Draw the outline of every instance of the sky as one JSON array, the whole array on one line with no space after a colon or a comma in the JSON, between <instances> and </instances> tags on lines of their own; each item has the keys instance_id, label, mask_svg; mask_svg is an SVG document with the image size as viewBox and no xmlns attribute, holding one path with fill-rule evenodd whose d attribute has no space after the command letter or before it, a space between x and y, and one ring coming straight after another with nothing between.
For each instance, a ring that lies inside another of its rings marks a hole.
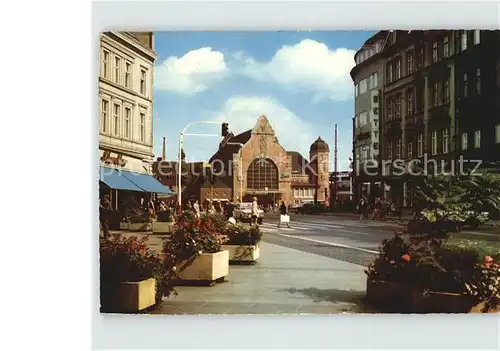
<instances>
[{"instance_id":1,"label":"sky","mask_svg":"<svg viewBox=\"0 0 500 351\"><path fill-rule=\"evenodd\" d=\"M155 49L157 53L154 81L154 151L156 156L162 156L162 138L166 137L167 159L175 160L178 153L179 134L187 124L196 121L224 121L229 123L230 129L235 135L253 127L261 114L266 115L275 131L281 145L288 151L298 151L308 159L310 146L319 136L329 144L333 163L334 125L338 123L338 170L347 170L352 152L352 120L354 113L354 89L349 73L354 65L354 54L374 32L367 31L291 32L155 32ZM220 140L221 124L201 124L190 127L186 133L213 134L218 136L185 136L184 147L187 161L206 161L216 152Z\"/></svg>"}]
</instances>

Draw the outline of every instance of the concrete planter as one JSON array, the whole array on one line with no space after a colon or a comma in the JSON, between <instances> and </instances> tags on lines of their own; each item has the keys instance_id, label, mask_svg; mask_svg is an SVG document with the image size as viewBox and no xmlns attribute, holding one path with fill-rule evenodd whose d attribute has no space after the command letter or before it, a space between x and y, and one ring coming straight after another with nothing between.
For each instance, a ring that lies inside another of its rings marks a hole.
<instances>
[{"instance_id":1,"label":"concrete planter","mask_svg":"<svg viewBox=\"0 0 500 351\"><path fill-rule=\"evenodd\" d=\"M168 233L172 232L172 229L173 223L169 222L154 222L152 225L152 232L155 233Z\"/></svg>"},{"instance_id":2,"label":"concrete planter","mask_svg":"<svg viewBox=\"0 0 500 351\"><path fill-rule=\"evenodd\" d=\"M149 231L151 230L151 224L146 222L141 222L139 223L129 223L129 231L136 231L140 232Z\"/></svg>"},{"instance_id":3,"label":"concrete planter","mask_svg":"<svg viewBox=\"0 0 500 351\"><path fill-rule=\"evenodd\" d=\"M181 271L177 274L181 280L179 283L188 284L191 282L205 283L212 284L218 281L222 281L229 274L229 251L223 250L216 253L204 253L198 256L191 262L183 262L177 266Z\"/></svg>"},{"instance_id":4,"label":"concrete planter","mask_svg":"<svg viewBox=\"0 0 500 351\"><path fill-rule=\"evenodd\" d=\"M138 312L156 304L156 281L153 277L149 279L137 282L123 282L104 289L106 296L102 296L101 301L102 306L105 311L114 312L131 313Z\"/></svg>"},{"instance_id":5,"label":"concrete planter","mask_svg":"<svg viewBox=\"0 0 500 351\"><path fill-rule=\"evenodd\" d=\"M129 230L129 223L127 222L120 222L119 229L122 230Z\"/></svg>"},{"instance_id":6,"label":"concrete planter","mask_svg":"<svg viewBox=\"0 0 500 351\"><path fill-rule=\"evenodd\" d=\"M414 302L414 310L418 313L496 313L500 312L498 309L484 311L486 304L483 302L475 305L472 298L462 294L442 292L434 292L432 291L424 294L420 294Z\"/></svg>"},{"instance_id":7,"label":"concrete planter","mask_svg":"<svg viewBox=\"0 0 500 351\"><path fill-rule=\"evenodd\" d=\"M260 256L260 249L258 245L223 245L223 249L229 251L229 259L230 263L233 262L255 262Z\"/></svg>"}]
</instances>

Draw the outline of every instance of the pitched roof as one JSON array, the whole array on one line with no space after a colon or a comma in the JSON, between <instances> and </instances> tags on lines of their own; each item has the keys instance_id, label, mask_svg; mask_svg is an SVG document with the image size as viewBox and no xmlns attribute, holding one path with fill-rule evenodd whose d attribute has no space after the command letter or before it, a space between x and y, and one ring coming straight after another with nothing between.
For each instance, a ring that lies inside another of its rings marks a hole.
<instances>
[{"instance_id":1,"label":"pitched roof","mask_svg":"<svg viewBox=\"0 0 500 351\"><path fill-rule=\"evenodd\" d=\"M226 166L226 162L233 159L233 154L238 153L240 146L238 145L232 145L223 144L215 154L210 158L209 162L213 162L215 159L222 161ZM227 140L227 143L240 143L244 144L250 140L252 130L248 130L235 136Z\"/></svg>"},{"instance_id":2,"label":"pitched roof","mask_svg":"<svg viewBox=\"0 0 500 351\"><path fill-rule=\"evenodd\" d=\"M287 151L288 155L292 156L292 173L298 173L303 174L305 173L305 169L308 163L309 163L308 160L303 157L299 152L293 151Z\"/></svg>"}]
</instances>

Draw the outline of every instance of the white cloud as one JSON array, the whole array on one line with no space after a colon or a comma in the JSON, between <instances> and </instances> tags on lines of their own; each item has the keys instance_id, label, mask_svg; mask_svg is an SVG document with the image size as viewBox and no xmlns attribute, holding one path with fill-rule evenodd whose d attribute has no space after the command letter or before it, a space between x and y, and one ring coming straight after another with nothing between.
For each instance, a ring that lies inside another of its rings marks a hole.
<instances>
[{"instance_id":1,"label":"white cloud","mask_svg":"<svg viewBox=\"0 0 500 351\"><path fill-rule=\"evenodd\" d=\"M243 57L244 65L243 73L248 76L260 81L277 83L297 92L306 90L313 93L315 102L325 99L338 100L345 100L351 98L353 93L353 87L349 72L354 66L354 50L342 48L331 50L323 43L310 39L306 39L293 46L284 46L278 50L271 60L267 62L260 62L251 57Z\"/></svg>"},{"instance_id":2,"label":"white cloud","mask_svg":"<svg viewBox=\"0 0 500 351\"><path fill-rule=\"evenodd\" d=\"M304 157L309 158L309 148L312 142L317 138L315 126L305 121L289 110L274 99L270 97L246 97L242 96L229 98L221 108L218 119L223 120L228 122L232 131L237 134L254 127L259 116L263 114L267 117L270 123L273 128L280 143L287 151L299 151Z\"/></svg>"},{"instance_id":3,"label":"white cloud","mask_svg":"<svg viewBox=\"0 0 500 351\"><path fill-rule=\"evenodd\" d=\"M172 56L168 58L156 67L155 78L155 86L161 90L173 92L184 95L191 95L205 91L211 86L222 80L225 76L229 72L222 52L214 51L209 47L206 47L190 51L181 57Z\"/></svg>"}]
</instances>

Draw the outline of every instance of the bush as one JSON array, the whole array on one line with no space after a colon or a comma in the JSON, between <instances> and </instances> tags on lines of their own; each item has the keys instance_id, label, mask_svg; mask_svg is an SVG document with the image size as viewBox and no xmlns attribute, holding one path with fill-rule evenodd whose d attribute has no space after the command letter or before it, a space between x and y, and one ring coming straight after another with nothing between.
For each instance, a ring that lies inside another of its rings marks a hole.
<instances>
[{"instance_id":1,"label":"bush","mask_svg":"<svg viewBox=\"0 0 500 351\"><path fill-rule=\"evenodd\" d=\"M380 247L380 253L365 271L369 279L403 283L416 290L454 293L472 296L476 303L486 302L487 308L497 307L500 302L500 268L494 266L487 268L483 266L481 261L482 253L475 248L444 243L438 239L406 241L399 234L394 237L383 241ZM498 251L495 256L500 258Z\"/></svg>"},{"instance_id":2,"label":"bush","mask_svg":"<svg viewBox=\"0 0 500 351\"><path fill-rule=\"evenodd\" d=\"M155 253L147 246L148 236L141 239L134 237L126 238L119 234L115 234L107 238L100 238L100 273L101 291L105 292L107 288L111 288L118 283L123 282L137 282L151 278L155 278L157 286L157 301L161 301L162 296L167 296L174 290L170 283L173 272L173 262L164 259L163 255Z\"/></svg>"},{"instance_id":3,"label":"bush","mask_svg":"<svg viewBox=\"0 0 500 351\"><path fill-rule=\"evenodd\" d=\"M202 218L196 218L194 214L190 212L183 212L178 216L173 233L165 240L163 252L177 263L187 260L193 259L198 255L202 253L215 253L222 250L222 244L226 242L227 238L218 226L219 225L210 215Z\"/></svg>"},{"instance_id":4,"label":"bush","mask_svg":"<svg viewBox=\"0 0 500 351\"><path fill-rule=\"evenodd\" d=\"M240 224L236 224L234 225L230 223L226 225L225 233L228 238L227 244L232 245L257 245L260 241L262 237L262 233L259 226L255 225L251 226L247 226Z\"/></svg>"}]
</instances>

